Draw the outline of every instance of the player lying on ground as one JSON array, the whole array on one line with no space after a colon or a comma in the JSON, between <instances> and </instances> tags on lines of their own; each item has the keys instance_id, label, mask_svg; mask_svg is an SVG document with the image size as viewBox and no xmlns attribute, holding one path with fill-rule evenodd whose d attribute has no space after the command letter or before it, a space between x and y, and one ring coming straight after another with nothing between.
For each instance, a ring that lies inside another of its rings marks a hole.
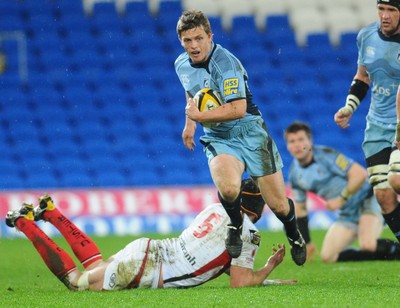
<instances>
[{"instance_id":1,"label":"player lying on ground","mask_svg":"<svg viewBox=\"0 0 400 308\"><path fill-rule=\"evenodd\" d=\"M383 228L383 220L378 202L373 194L367 178L367 171L358 163L334 149L326 146L314 145L311 128L305 122L295 121L285 129L285 138L288 150L294 159L289 170L289 182L291 186L296 208L298 223L307 245L308 260L312 255L315 247L311 240L308 228L308 211L306 205L307 192L312 192L325 199L327 208L333 211L338 211L338 217L329 229L324 239L321 252L321 258L324 262L380 260L400 260L400 243L391 240L379 238ZM347 248L358 239L360 249Z\"/></svg>"},{"instance_id":2,"label":"player lying on ground","mask_svg":"<svg viewBox=\"0 0 400 308\"><path fill-rule=\"evenodd\" d=\"M213 204L204 209L182 233L178 238L155 240L144 238L135 240L104 262L97 245L56 208L49 195L39 198L39 205L35 208L29 204L24 204L20 210L8 211L6 221L8 226L17 228L27 236L53 274L71 290L118 290L136 288L177 288L198 286L219 276L223 273L230 273L230 287L240 287L262 285L277 283L295 283L295 280L265 280L269 275L282 261L285 255L285 248L282 244L273 249L274 253L267 261L263 268L253 271L255 257L260 243L260 236L254 224L261 216L265 203L255 183L249 179L243 181L242 212L248 214L243 216L243 249L239 258L231 259L225 247L226 226L229 222L229 217L221 204ZM43 232L34 221L43 220L54 225L68 242L74 253L85 269L83 272L78 269L71 257Z\"/></svg>"}]
</instances>

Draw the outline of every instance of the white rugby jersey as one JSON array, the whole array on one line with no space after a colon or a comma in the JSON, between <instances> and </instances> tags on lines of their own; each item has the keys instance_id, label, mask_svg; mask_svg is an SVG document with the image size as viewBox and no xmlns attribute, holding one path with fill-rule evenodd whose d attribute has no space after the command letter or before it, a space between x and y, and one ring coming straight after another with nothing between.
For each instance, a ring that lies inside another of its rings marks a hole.
<instances>
[{"instance_id":1,"label":"white rugby jersey","mask_svg":"<svg viewBox=\"0 0 400 308\"><path fill-rule=\"evenodd\" d=\"M117 290L135 288L158 288L160 269L161 269L164 288L184 288L197 286L217 277L223 273L232 265L253 269L255 257L260 243L260 237L257 229L245 214L242 233L243 245L242 252L239 258L231 259L225 247L225 240L227 233L227 225L230 221L229 217L221 204L212 204L202 211L178 238L155 240L144 238L138 239L132 242L114 256L114 260L107 266L104 277L103 290Z\"/></svg>"},{"instance_id":2,"label":"white rugby jersey","mask_svg":"<svg viewBox=\"0 0 400 308\"><path fill-rule=\"evenodd\" d=\"M212 204L200 213L189 226L182 233L179 238L163 240L159 241L160 252L162 256L162 268L164 288L177 287L193 287L204 283L219 276L227 270L231 264L242 267L253 269L255 257L260 243L260 237L258 231L254 225L245 214L242 233L243 245L242 252L239 258L231 259L225 247L225 240L227 233L227 226L230 222L229 217L221 204Z\"/></svg>"}]
</instances>

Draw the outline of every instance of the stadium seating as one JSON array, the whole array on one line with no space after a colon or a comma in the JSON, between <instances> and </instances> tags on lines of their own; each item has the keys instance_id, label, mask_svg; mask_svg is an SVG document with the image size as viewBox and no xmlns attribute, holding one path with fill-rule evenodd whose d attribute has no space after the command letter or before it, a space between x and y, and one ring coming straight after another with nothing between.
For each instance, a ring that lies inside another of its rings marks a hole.
<instances>
[{"instance_id":1,"label":"stadium seating","mask_svg":"<svg viewBox=\"0 0 400 308\"><path fill-rule=\"evenodd\" d=\"M305 120L315 127L315 141L336 146L363 163L360 147L366 107L360 106L360 115L353 119L351 130L344 132L337 128L332 121L333 113L344 101L351 80L355 73L357 56L356 33L361 26L374 21L376 10L373 4L367 5L361 0L332 1L264 0L85 0L79 1L38 0L34 1L0 1L0 51L5 54L7 61L6 70L0 76L0 190L37 188L160 185L199 185L212 183L207 164L198 139L201 134L201 125L196 133L197 146L194 152L187 151L180 140L184 122L185 95L173 67L174 60L183 51L175 31L176 22L183 9L198 8L209 14L215 41L227 47L241 59L250 76L249 83L255 102L263 113L270 131L280 149L286 166L291 161L282 138L282 131L292 120ZM28 76L21 75L21 42L8 35L15 30L25 34Z\"/></svg>"}]
</instances>

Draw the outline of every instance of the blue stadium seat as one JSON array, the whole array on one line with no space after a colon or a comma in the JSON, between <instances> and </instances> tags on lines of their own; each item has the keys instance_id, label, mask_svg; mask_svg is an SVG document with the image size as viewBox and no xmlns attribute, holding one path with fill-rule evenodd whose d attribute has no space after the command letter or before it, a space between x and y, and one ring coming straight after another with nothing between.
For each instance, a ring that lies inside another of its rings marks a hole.
<instances>
[{"instance_id":1,"label":"blue stadium seat","mask_svg":"<svg viewBox=\"0 0 400 308\"><path fill-rule=\"evenodd\" d=\"M77 172L71 172L71 170L65 169L63 170L62 171L62 176L60 180L59 181L59 186L61 187L68 188L72 187L79 188L90 188L95 186L94 181L90 175L86 173L81 171Z\"/></svg>"},{"instance_id":2,"label":"blue stadium seat","mask_svg":"<svg viewBox=\"0 0 400 308\"><path fill-rule=\"evenodd\" d=\"M96 186L104 187L124 187L128 186L128 182L126 177L121 171L115 170L104 170L100 169L95 171L95 182Z\"/></svg>"},{"instance_id":3,"label":"blue stadium seat","mask_svg":"<svg viewBox=\"0 0 400 308\"><path fill-rule=\"evenodd\" d=\"M1 177L0 180L0 191L7 190L20 189L25 187L24 178L18 173L8 172L8 173Z\"/></svg>"},{"instance_id":4,"label":"blue stadium seat","mask_svg":"<svg viewBox=\"0 0 400 308\"><path fill-rule=\"evenodd\" d=\"M56 8L63 14L74 14L84 16L83 5L82 1L54 1L55 8Z\"/></svg>"},{"instance_id":5,"label":"blue stadium seat","mask_svg":"<svg viewBox=\"0 0 400 308\"><path fill-rule=\"evenodd\" d=\"M30 168L24 177L24 184L26 188L31 188L29 189L38 188L46 189L51 188L55 188L59 186L59 182L53 171L53 170L46 168L34 169Z\"/></svg>"},{"instance_id":6,"label":"blue stadium seat","mask_svg":"<svg viewBox=\"0 0 400 308\"><path fill-rule=\"evenodd\" d=\"M332 48L330 38L328 33L311 33L307 36L306 41L306 45L309 49L313 49L328 50Z\"/></svg>"},{"instance_id":7,"label":"blue stadium seat","mask_svg":"<svg viewBox=\"0 0 400 308\"><path fill-rule=\"evenodd\" d=\"M283 15L273 14L275 15L270 15L266 16L266 28L267 34L269 34L273 32L291 32L292 30L289 22L289 18L288 15Z\"/></svg>"},{"instance_id":8,"label":"blue stadium seat","mask_svg":"<svg viewBox=\"0 0 400 308\"><path fill-rule=\"evenodd\" d=\"M8 14L2 14L0 20L0 31L20 31L25 29L25 25L23 21L18 15Z\"/></svg>"}]
</instances>

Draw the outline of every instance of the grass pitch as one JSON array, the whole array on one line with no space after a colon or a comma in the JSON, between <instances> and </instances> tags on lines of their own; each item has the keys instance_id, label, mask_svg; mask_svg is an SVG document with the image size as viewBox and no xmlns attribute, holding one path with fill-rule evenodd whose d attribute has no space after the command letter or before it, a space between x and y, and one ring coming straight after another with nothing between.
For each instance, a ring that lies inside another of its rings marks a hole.
<instances>
[{"instance_id":1,"label":"grass pitch","mask_svg":"<svg viewBox=\"0 0 400 308\"><path fill-rule=\"evenodd\" d=\"M138 289L114 292L70 292L52 275L27 239L0 239L0 307L144 307L288 307L395 307L399 305L398 296L400 289L400 261L377 262L353 262L325 265L318 259L299 268L293 263L288 252L283 263L271 274L270 279L297 279L298 283L294 285L281 285L236 289L229 289L228 276L224 275L204 285L190 289ZM262 243L256 261L257 269L264 264L271 253L272 243L287 242L282 232L262 232ZM106 258L131 241L132 237L109 237L94 238ZM325 231L314 230L311 236L320 249ZM56 238L56 242L66 250L71 251L62 238ZM384 237L393 238L389 230L384 230ZM149 235L154 238L161 237Z\"/></svg>"}]
</instances>

